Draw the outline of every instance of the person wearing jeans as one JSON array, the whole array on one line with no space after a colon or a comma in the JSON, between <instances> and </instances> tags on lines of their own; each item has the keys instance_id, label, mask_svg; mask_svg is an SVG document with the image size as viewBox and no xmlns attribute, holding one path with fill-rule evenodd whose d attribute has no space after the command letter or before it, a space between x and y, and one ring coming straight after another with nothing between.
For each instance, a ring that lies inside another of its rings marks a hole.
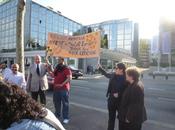
<instances>
[{"instance_id":1,"label":"person wearing jeans","mask_svg":"<svg viewBox=\"0 0 175 130\"><path fill-rule=\"evenodd\" d=\"M65 90L60 90L62 91L54 91L53 97L53 101L55 106L56 112L55 114L57 118L60 118L61 114L60 116L61 110L61 106L60 108L62 102L63 107L62 116L63 114L63 119L69 119L68 114L69 116L68 110L69 112L69 92Z\"/></svg>"},{"instance_id":2,"label":"person wearing jeans","mask_svg":"<svg viewBox=\"0 0 175 130\"><path fill-rule=\"evenodd\" d=\"M55 114L57 118L61 118L61 109L62 107L62 111L63 123L67 124L69 121L69 95L70 85L70 81L72 78L72 74L70 69L65 65L64 64L64 58L60 57L58 59L58 64L54 70L52 71L53 70L49 67L47 67L51 69L48 69L50 74L54 77L54 85L53 89L54 91L53 97L53 101L55 108ZM49 62L47 60L48 66L50 66Z\"/></svg>"}]
</instances>

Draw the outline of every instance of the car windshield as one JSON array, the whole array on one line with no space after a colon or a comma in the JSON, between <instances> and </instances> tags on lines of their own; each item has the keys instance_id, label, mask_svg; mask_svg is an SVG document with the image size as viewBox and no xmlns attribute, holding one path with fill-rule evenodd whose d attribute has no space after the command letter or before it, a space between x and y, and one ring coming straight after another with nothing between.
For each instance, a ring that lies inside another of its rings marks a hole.
<instances>
[{"instance_id":1,"label":"car windshield","mask_svg":"<svg viewBox=\"0 0 175 130\"><path fill-rule=\"evenodd\" d=\"M76 70L78 69L73 66L69 66L71 69Z\"/></svg>"}]
</instances>

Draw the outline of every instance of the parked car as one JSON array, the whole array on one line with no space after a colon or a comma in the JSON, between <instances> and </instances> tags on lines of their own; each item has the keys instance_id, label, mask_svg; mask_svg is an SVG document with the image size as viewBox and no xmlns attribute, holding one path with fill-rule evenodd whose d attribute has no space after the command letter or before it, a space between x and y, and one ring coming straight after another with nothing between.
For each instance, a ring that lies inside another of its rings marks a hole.
<instances>
[{"instance_id":1,"label":"parked car","mask_svg":"<svg viewBox=\"0 0 175 130\"><path fill-rule=\"evenodd\" d=\"M78 78L83 76L83 73L79 70L76 68L72 66L69 66L70 69L72 73L72 77L75 79L79 79ZM52 89L53 88L54 78L48 74L47 75L48 82L49 86L49 89Z\"/></svg>"},{"instance_id":2,"label":"parked car","mask_svg":"<svg viewBox=\"0 0 175 130\"><path fill-rule=\"evenodd\" d=\"M76 68L72 66L69 66L72 73L72 77L76 79L78 79L78 78L83 76L83 73L79 70Z\"/></svg>"}]
</instances>

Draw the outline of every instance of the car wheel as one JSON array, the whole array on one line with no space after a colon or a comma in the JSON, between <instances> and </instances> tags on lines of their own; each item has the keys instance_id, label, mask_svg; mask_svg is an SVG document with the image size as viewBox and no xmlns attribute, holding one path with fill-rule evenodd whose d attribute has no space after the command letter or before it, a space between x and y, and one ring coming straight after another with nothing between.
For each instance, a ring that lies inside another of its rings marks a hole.
<instances>
[{"instance_id":1,"label":"car wheel","mask_svg":"<svg viewBox=\"0 0 175 130\"><path fill-rule=\"evenodd\" d=\"M75 79L78 79L78 76L75 76Z\"/></svg>"}]
</instances>

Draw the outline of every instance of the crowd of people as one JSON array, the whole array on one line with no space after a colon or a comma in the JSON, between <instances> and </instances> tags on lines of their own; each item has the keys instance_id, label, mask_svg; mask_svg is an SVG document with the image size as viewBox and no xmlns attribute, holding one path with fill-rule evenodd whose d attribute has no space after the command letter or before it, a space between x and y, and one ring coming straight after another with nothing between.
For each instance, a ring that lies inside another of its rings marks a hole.
<instances>
[{"instance_id":1,"label":"crowd of people","mask_svg":"<svg viewBox=\"0 0 175 130\"><path fill-rule=\"evenodd\" d=\"M69 98L71 83L72 75L71 71L64 61L64 58L60 57L58 59L58 64L54 69L47 58L45 63L41 63L41 58L38 54L34 58L34 62L29 68L27 80L26 81L23 73L19 72L19 65L15 63L11 67L11 69L7 67L4 62L0 64L0 106L0 129L5 129L12 130L16 129L21 130L36 130L40 129L45 130L65 130L61 123L68 124L70 119L69 116ZM108 100L108 126L107 130L114 130L116 117L119 122L119 130L142 130L142 123L147 119L146 115L146 111L144 105L144 90L143 83L139 79L140 74L137 68L126 68L125 64L121 63L118 63L115 68L115 72L107 73L99 63L98 67L99 71L106 77L109 78L109 82L106 96ZM55 109L54 115L50 110L46 108L46 91L48 88L47 74L49 74L54 78L53 97L53 102ZM40 103L38 100L38 95L40 98Z\"/></svg>"}]
</instances>

